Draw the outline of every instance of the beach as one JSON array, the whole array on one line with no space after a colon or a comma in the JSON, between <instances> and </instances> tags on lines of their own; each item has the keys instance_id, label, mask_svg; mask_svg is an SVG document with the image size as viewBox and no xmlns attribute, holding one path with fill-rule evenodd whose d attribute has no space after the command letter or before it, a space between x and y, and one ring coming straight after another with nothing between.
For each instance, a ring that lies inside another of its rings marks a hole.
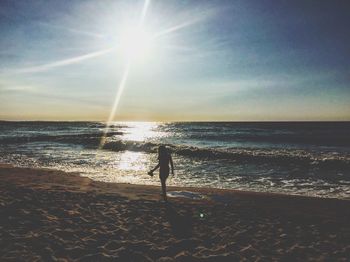
<instances>
[{"instance_id":1,"label":"beach","mask_svg":"<svg viewBox=\"0 0 350 262\"><path fill-rule=\"evenodd\" d=\"M160 194L160 188L156 186L109 183L95 181L77 174L47 169L19 168L3 164L0 169L0 261L114 261L308 261L346 261L350 256L350 202L346 200L318 198L276 194L200 188L172 187L167 188L170 195L168 203L162 202Z\"/></svg>"}]
</instances>

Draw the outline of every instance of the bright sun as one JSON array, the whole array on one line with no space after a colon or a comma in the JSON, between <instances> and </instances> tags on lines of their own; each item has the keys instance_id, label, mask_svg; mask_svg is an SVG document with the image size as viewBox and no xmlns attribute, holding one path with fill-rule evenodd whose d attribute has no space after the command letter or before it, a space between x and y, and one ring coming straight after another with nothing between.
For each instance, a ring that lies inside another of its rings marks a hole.
<instances>
[{"instance_id":1,"label":"bright sun","mask_svg":"<svg viewBox=\"0 0 350 262\"><path fill-rule=\"evenodd\" d=\"M128 27L122 32L121 37L120 50L123 55L128 59L133 59L131 60L139 59L143 59L148 56L151 52L153 44L151 34L141 27Z\"/></svg>"}]
</instances>

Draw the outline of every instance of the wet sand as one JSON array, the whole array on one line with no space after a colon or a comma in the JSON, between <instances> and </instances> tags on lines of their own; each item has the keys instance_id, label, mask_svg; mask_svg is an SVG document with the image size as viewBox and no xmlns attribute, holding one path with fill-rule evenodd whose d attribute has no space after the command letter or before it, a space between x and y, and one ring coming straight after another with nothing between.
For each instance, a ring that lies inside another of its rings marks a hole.
<instances>
[{"instance_id":1,"label":"wet sand","mask_svg":"<svg viewBox=\"0 0 350 262\"><path fill-rule=\"evenodd\" d=\"M16 168L0 164L0 261L34 261L38 260L51 261L224 261L325 261L347 261L350 256L350 201L342 200L292 196L273 194L210 189L188 188L169 188L175 197L170 198L168 203L161 202L160 187L96 182L75 174L43 169Z\"/></svg>"}]
</instances>

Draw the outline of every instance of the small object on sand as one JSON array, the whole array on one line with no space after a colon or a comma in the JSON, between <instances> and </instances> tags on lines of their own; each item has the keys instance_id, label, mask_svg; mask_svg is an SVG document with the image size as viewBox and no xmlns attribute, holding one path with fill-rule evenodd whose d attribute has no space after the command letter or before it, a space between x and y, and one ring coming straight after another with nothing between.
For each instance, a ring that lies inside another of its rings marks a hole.
<instances>
[{"instance_id":1,"label":"small object on sand","mask_svg":"<svg viewBox=\"0 0 350 262\"><path fill-rule=\"evenodd\" d=\"M150 171L148 173L149 176L153 177L153 173L154 172Z\"/></svg>"}]
</instances>

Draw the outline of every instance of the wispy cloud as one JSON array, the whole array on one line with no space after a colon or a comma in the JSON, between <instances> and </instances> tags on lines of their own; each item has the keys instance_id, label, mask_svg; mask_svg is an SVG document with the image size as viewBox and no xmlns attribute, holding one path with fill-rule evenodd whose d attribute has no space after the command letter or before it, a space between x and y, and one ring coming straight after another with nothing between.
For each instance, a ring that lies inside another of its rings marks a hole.
<instances>
[{"instance_id":1,"label":"wispy cloud","mask_svg":"<svg viewBox=\"0 0 350 262\"><path fill-rule=\"evenodd\" d=\"M17 85L3 84L4 83L0 84L0 92L10 93L13 92L33 92L37 90L34 86L26 85Z\"/></svg>"},{"instance_id":2,"label":"wispy cloud","mask_svg":"<svg viewBox=\"0 0 350 262\"><path fill-rule=\"evenodd\" d=\"M114 48L109 48L107 49L106 49L94 52L79 56L74 57L45 64L36 66L28 67L24 68L16 69L12 71L5 72L5 73L10 74L34 73L42 72L50 70L54 68L65 66L82 62L83 61L103 55L108 53L114 50Z\"/></svg>"}]
</instances>

